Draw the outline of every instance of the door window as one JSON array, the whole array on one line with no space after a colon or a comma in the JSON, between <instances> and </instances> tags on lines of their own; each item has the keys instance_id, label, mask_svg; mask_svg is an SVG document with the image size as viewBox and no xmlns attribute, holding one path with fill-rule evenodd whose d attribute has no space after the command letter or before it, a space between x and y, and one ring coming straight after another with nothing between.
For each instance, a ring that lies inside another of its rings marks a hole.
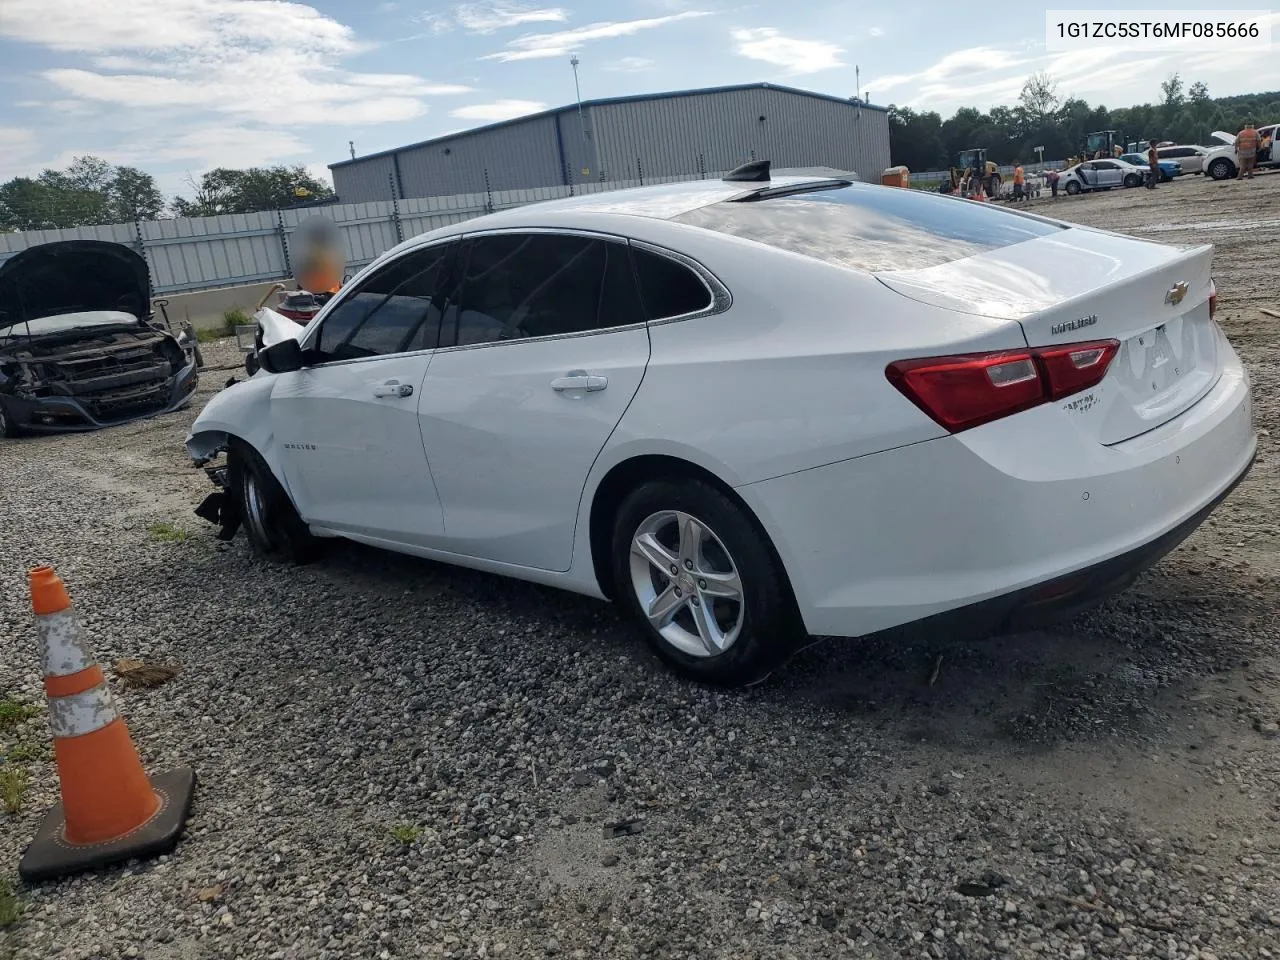
<instances>
[{"instance_id":1,"label":"door window","mask_svg":"<svg viewBox=\"0 0 1280 960\"><path fill-rule=\"evenodd\" d=\"M368 357L432 348L436 345L441 313L436 295L453 244L442 244L411 252L384 266L343 299L322 322L316 344L322 362Z\"/></svg>"},{"instance_id":2,"label":"door window","mask_svg":"<svg viewBox=\"0 0 1280 960\"><path fill-rule=\"evenodd\" d=\"M540 234L503 234L475 238L466 242L458 257L459 268L453 287L439 345L471 345L508 340L581 333L644 322L626 244L570 235Z\"/></svg>"}]
</instances>

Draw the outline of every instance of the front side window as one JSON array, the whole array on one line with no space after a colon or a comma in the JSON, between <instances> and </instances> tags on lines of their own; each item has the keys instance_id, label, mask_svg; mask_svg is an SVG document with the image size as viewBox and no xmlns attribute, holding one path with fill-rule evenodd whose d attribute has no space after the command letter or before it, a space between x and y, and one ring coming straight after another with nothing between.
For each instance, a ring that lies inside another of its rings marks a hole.
<instances>
[{"instance_id":1,"label":"front side window","mask_svg":"<svg viewBox=\"0 0 1280 960\"><path fill-rule=\"evenodd\" d=\"M314 347L324 361L348 360L435 347L441 315L437 293L452 246L446 243L410 252L383 267L344 298L322 322Z\"/></svg>"},{"instance_id":2,"label":"front side window","mask_svg":"<svg viewBox=\"0 0 1280 960\"><path fill-rule=\"evenodd\" d=\"M440 346L461 346L538 337L581 333L644 322L626 244L579 236L550 234L502 234L468 239L460 250L440 342Z\"/></svg>"}]
</instances>

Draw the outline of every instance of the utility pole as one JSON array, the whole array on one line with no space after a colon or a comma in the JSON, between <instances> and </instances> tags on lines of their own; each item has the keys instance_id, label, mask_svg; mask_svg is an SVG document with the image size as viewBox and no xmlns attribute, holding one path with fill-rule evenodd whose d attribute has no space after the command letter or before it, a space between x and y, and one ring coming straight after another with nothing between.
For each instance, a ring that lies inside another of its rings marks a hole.
<instances>
[{"instance_id":1,"label":"utility pole","mask_svg":"<svg viewBox=\"0 0 1280 960\"><path fill-rule=\"evenodd\" d=\"M580 122L580 127L584 144L586 141L586 135L579 81L578 68L580 62L576 54L571 57L570 62L573 69L578 113Z\"/></svg>"},{"instance_id":2,"label":"utility pole","mask_svg":"<svg viewBox=\"0 0 1280 960\"><path fill-rule=\"evenodd\" d=\"M856 112L858 117L860 117L862 100L860 82L860 67L855 65L856 99Z\"/></svg>"},{"instance_id":3,"label":"utility pole","mask_svg":"<svg viewBox=\"0 0 1280 960\"><path fill-rule=\"evenodd\" d=\"M356 154L353 141L349 141L349 148L351 159L356 159Z\"/></svg>"}]
</instances>

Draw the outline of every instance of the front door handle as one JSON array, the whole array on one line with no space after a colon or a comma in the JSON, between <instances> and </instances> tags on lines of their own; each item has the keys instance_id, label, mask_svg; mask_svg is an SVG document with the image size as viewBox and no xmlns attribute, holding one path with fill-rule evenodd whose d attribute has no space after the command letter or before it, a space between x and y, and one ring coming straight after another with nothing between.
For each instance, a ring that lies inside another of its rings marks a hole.
<instances>
[{"instance_id":1,"label":"front door handle","mask_svg":"<svg viewBox=\"0 0 1280 960\"><path fill-rule=\"evenodd\" d=\"M411 396L413 393L413 389L412 385L399 383L397 380L389 380L375 386L373 392L374 397L380 398L387 397L393 397L402 398Z\"/></svg>"},{"instance_id":2,"label":"front door handle","mask_svg":"<svg viewBox=\"0 0 1280 960\"><path fill-rule=\"evenodd\" d=\"M551 386L555 391L560 392L575 390L582 390L593 392L604 390L608 384L607 377L587 375L586 371L576 370L566 376L553 380Z\"/></svg>"}]
</instances>

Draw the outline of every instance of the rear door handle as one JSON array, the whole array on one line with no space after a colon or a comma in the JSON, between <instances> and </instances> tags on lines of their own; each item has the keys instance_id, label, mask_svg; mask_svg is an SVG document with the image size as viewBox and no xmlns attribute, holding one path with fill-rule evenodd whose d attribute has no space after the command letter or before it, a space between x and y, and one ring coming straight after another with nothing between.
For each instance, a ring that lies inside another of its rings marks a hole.
<instances>
[{"instance_id":1,"label":"rear door handle","mask_svg":"<svg viewBox=\"0 0 1280 960\"><path fill-rule=\"evenodd\" d=\"M605 389L609 385L606 377L589 375L584 371L576 370L564 377L558 378L552 381L551 386L555 391L560 392L575 390L583 390L589 392L597 392Z\"/></svg>"},{"instance_id":2,"label":"rear door handle","mask_svg":"<svg viewBox=\"0 0 1280 960\"><path fill-rule=\"evenodd\" d=\"M373 390L373 395L378 398L389 397L403 398L413 395L413 389L412 385L399 383L397 380L388 380L381 384L376 385Z\"/></svg>"}]
</instances>

